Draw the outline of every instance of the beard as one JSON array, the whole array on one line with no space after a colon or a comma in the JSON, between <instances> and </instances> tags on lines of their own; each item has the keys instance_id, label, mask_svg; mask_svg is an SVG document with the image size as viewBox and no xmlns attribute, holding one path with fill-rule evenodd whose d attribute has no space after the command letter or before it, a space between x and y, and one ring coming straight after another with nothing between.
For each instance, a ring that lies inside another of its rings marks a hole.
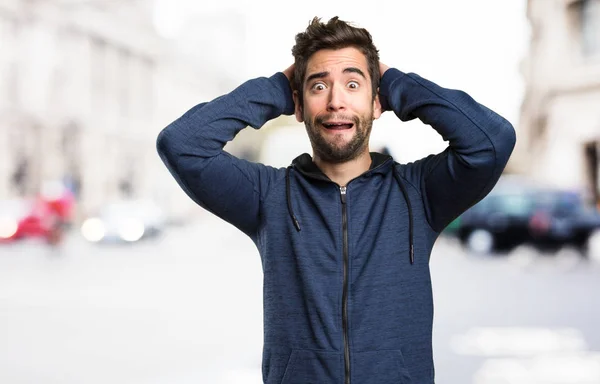
<instances>
[{"instance_id":1,"label":"beard","mask_svg":"<svg viewBox=\"0 0 600 384\"><path fill-rule=\"evenodd\" d=\"M348 116L341 114L331 114L319 116L312 119L304 117L305 125L314 153L324 161L331 163L343 163L357 158L368 146L368 142L372 128L373 120L373 113L371 112L370 116ZM355 130L354 134L350 140L344 140L345 134L342 132L337 134L324 136L323 128L322 122L330 120L336 120L353 121Z\"/></svg>"}]
</instances>

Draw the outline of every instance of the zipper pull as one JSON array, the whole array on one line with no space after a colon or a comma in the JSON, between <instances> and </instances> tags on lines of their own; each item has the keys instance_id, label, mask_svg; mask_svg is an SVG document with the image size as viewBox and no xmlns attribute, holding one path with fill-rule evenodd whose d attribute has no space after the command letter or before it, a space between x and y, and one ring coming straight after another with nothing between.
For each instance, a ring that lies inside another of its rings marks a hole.
<instances>
[{"instance_id":1,"label":"zipper pull","mask_svg":"<svg viewBox=\"0 0 600 384\"><path fill-rule=\"evenodd\" d=\"M341 200L342 204L346 204L346 188L347 187L343 186L341 187L340 188Z\"/></svg>"}]
</instances>

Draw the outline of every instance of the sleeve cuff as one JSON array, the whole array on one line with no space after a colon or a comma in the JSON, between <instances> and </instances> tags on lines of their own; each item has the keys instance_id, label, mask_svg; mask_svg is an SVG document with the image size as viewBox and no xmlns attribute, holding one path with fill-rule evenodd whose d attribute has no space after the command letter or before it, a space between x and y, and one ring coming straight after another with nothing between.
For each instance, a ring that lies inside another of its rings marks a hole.
<instances>
[{"instance_id":1,"label":"sleeve cuff","mask_svg":"<svg viewBox=\"0 0 600 384\"><path fill-rule=\"evenodd\" d=\"M403 77L405 73L395 68L389 68L384 74L380 82L380 87L379 92L380 98L380 102L384 111L392 109L389 103L389 96L391 93L393 85L395 81Z\"/></svg>"},{"instance_id":2,"label":"sleeve cuff","mask_svg":"<svg viewBox=\"0 0 600 384\"><path fill-rule=\"evenodd\" d=\"M287 115L293 115L295 111L295 106L293 98L293 93L289 81L285 75L281 72L278 72L270 78L277 83L278 88L283 94L285 102L284 108L282 114Z\"/></svg>"}]
</instances>

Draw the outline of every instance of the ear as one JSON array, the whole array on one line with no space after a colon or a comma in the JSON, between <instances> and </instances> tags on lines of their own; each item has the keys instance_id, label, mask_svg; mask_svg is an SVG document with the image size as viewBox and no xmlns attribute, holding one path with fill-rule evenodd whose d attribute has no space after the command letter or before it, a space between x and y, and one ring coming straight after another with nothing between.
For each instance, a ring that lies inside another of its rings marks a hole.
<instances>
[{"instance_id":1,"label":"ear","mask_svg":"<svg viewBox=\"0 0 600 384\"><path fill-rule=\"evenodd\" d=\"M303 114L302 107L301 108L297 89L293 91L293 96L295 107L295 114L296 120L300 123L304 122L303 118Z\"/></svg>"},{"instance_id":2,"label":"ear","mask_svg":"<svg viewBox=\"0 0 600 384\"><path fill-rule=\"evenodd\" d=\"M379 97L379 92L378 92L373 102L373 113L374 119L378 119L381 115L383 113L382 108Z\"/></svg>"}]
</instances>

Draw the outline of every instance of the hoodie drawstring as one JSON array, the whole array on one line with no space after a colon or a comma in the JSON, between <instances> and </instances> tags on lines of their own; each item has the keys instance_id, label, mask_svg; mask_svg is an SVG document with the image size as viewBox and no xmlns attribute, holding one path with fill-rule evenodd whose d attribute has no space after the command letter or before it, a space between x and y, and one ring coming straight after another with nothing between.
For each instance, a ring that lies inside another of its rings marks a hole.
<instances>
[{"instance_id":1,"label":"hoodie drawstring","mask_svg":"<svg viewBox=\"0 0 600 384\"><path fill-rule=\"evenodd\" d=\"M401 190L408 207L409 221L409 235L410 263L414 265L414 248L413 219L413 215L412 208L406 188L403 183L402 183L398 174L396 171L396 167L394 164L393 174L396 181L398 185ZM301 230L300 225L294 213L291 200L290 175L291 166L288 166L286 170L286 191L288 211L291 218L298 232Z\"/></svg>"},{"instance_id":2,"label":"hoodie drawstring","mask_svg":"<svg viewBox=\"0 0 600 384\"><path fill-rule=\"evenodd\" d=\"M411 204L409 199L408 194L404 185L400 179L400 177L396 171L396 165L394 165L393 173L394 177L402 192L406 201L408 207L409 221L409 234L410 256L410 260L411 264L414 264L414 246L413 223L413 214Z\"/></svg>"},{"instance_id":3,"label":"hoodie drawstring","mask_svg":"<svg viewBox=\"0 0 600 384\"><path fill-rule=\"evenodd\" d=\"M300 232L300 225L293 211L291 199L290 177L290 174L291 166L288 166L286 170L286 188L287 202L288 210L289 214L293 221L294 225L298 232Z\"/></svg>"}]
</instances>

